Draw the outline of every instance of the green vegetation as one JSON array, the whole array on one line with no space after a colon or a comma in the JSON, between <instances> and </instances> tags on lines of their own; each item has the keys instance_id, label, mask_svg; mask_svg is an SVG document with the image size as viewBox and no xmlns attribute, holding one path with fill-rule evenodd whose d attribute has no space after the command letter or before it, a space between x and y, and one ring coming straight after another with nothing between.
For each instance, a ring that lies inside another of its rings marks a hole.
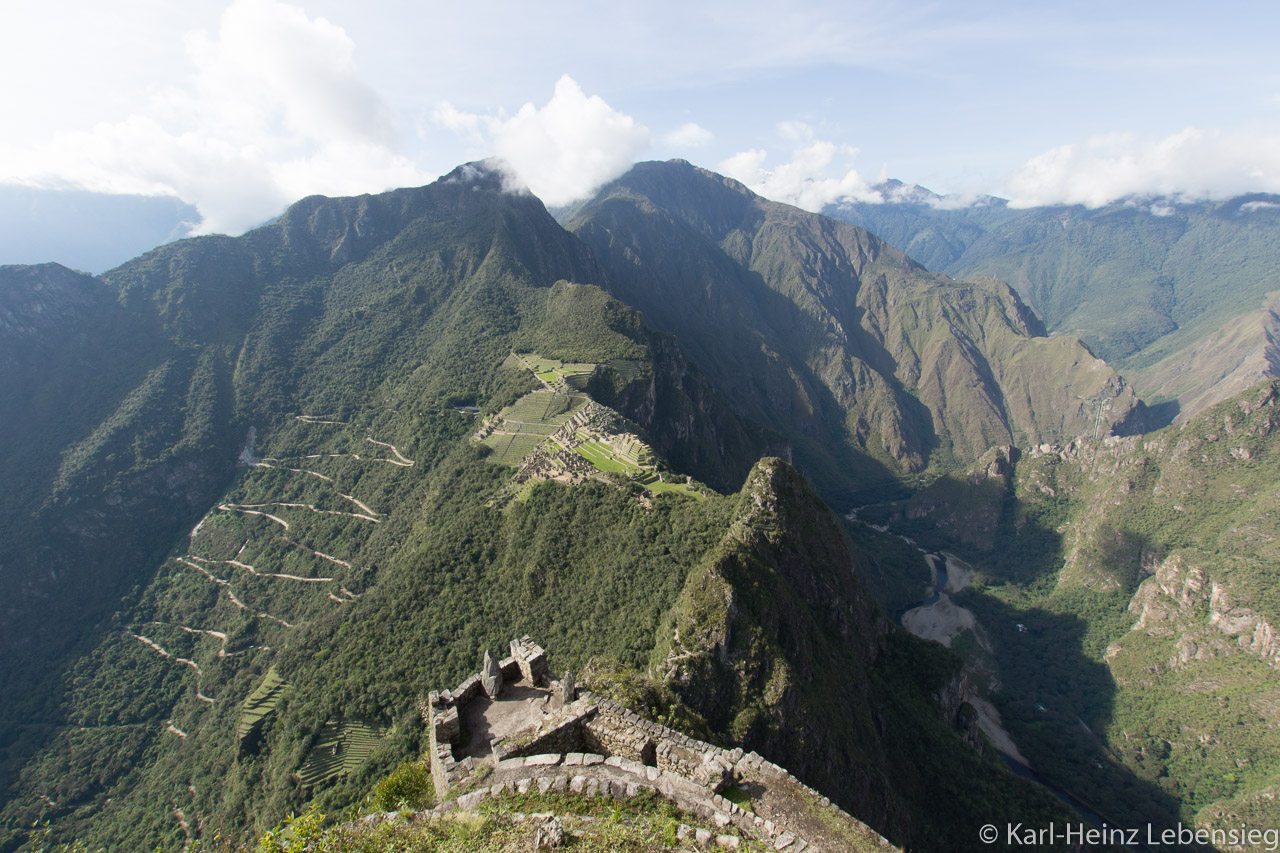
<instances>
[{"instance_id":1,"label":"green vegetation","mask_svg":"<svg viewBox=\"0 0 1280 853\"><path fill-rule=\"evenodd\" d=\"M5 367L3 482L21 484L0 497L5 635L29 638L23 652L0 659L9 700L0 707L0 850L79 840L109 849L166 849L260 836L290 813L303 814L263 849L287 849L394 775L375 799L427 796L420 770L404 769L426 746L417 697L473 673L482 653L529 633L550 649L552 669L578 672L594 658L626 671L652 670L645 707L676 723L780 760L898 842L933 849L973 849L983 815L1039 820L1063 816L1057 805L966 745L953 729L962 713L946 706L960 672L955 656L895 632L855 579L862 572L890 596L907 596L920 571L888 542L843 529L792 467L761 456L790 450L831 500L902 492L898 474L949 465L977 448L1070 429L1085 415L1060 400L1111 380L1075 343L1035 338L1033 319L1005 288L933 279L864 234L758 200L716 179L676 166L642 168L574 220L582 242L559 227L535 198L503 192L500 177L470 166L428 187L354 199L304 199L273 224L240 238L204 237L161 248L96 280L51 270L2 274L25 294L51 287L50 309L23 314L36 344L0 329ZM576 483L511 483L511 467L589 404L597 421L568 439L596 466ZM454 847L478 840L467 824L371 829L353 844L391 845L399 828ZM639 814L597 844L659 845L658 824ZM1129 553L1141 527L1098 531L1086 554ZM1088 649L1106 648L1118 619L1108 597L1105 620L1083 631ZM1056 505L997 520L1029 530L1068 510ZM1004 585L1008 601L1043 591L1022 582L1011 556ZM600 251L616 294L582 283L601 269L582 241ZM471 441L479 423L510 425L505 443ZM944 409L939 396L958 383L973 391ZM679 340L649 330L622 297ZM521 829L499 811L488 819L503 833ZM1025 553L1042 552L1044 540L1027 533Z\"/></svg>"},{"instance_id":2,"label":"green vegetation","mask_svg":"<svg viewBox=\"0 0 1280 853\"><path fill-rule=\"evenodd\" d=\"M567 364L530 353L512 353L503 366L528 369L545 382L553 383L556 390L530 392L483 425L477 435L481 443L494 450L491 459L503 465L519 467L527 462L535 452L543 452L548 458L562 450L569 450L586 460L600 473L618 475L655 493L679 493L701 498L703 490L689 481L671 482L664 480L652 449L630 430L637 427L618 416L616 412L598 406L584 394L568 394L569 385L585 388L598 368L593 364ZM572 430L572 435L564 435L562 429L569 420L585 409L589 416L587 423ZM552 466L563 475L574 478L574 473L558 462ZM517 493L523 496L523 487L517 487Z\"/></svg>"},{"instance_id":3,"label":"green vegetation","mask_svg":"<svg viewBox=\"0 0 1280 853\"><path fill-rule=\"evenodd\" d=\"M1256 365L1241 356L1266 347L1265 329L1270 318L1257 312L1280 288L1280 220L1273 206L1249 204L1276 198L1253 194L1222 202L1179 203L1120 201L1094 210L1078 206L1010 209L1000 201L964 208L935 207L925 204L854 204L828 208L827 214L866 227L932 269L958 277L991 276L1008 282L1044 319L1050 331L1078 334L1094 353L1121 367L1148 399L1180 397L1183 412L1193 412L1240 391L1257 378ZM1251 314L1249 329L1233 329L1241 348L1224 339L1220 331Z\"/></svg>"},{"instance_id":4,"label":"green vegetation","mask_svg":"<svg viewBox=\"0 0 1280 853\"><path fill-rule=\"evenodd\" d=\"M272 666L268 670L262 681L244 701L237 727L237 736L244 750L246 743L256 739L260 734L265 720L275 712L285 692L290 684L279 677L276 667Z\"/></svg>"},{"instance_id":5,"label":"green vegetation","mask_svg":"<svg viewBox=\"0 0 1280 853\"><path fill-rule=\"evenodd\" d=\"M610 293L643 312L647 322L672 335L739 410L785 435L797 462L827 499L841 508L901 495L904 476L932 476L968 463L995 445L1027 445L1078 434L1094 422L1080 401L1100 394L1110 401L1108 424L1123 424L1138 404L1132 392L1074 338L1045 339L1040 322L1007 285L986 279L961 283L925 272L897 250L860 229L759 198L740 185L679 161L641 164L565 216L566 226L594 250L610 273Z\"/></svg>"},{"instance_id":6,"label":"green vegetation","mask_svg":"<svg viewBox=\"0 0 1280 853\"><path fill-rule=\"evenodd\" d=\"M581 248L531 197L503 194L496 179L453 177L423 189L349 200L307 199L272 225L238 239L202 238L166 246L96 281L54 268L14 277L14 288L46 287L51 295L35 345L0 334L0 347L14 368L4 385L7 448L0 521L7 602L5 632L30 637L29 652L0 659L8 699L0 709L1 850L21 846L35 820L50 819L50 845L75 838L113 849L179 848L187 838L182 823L259 833L304 803L296 774L305 774L323 808L342 807L424 745L416 695L476 669L478 651L530 632L554 650L556 666L578 667L596 653L636 662L649 654L659 618L725 521L724 503L657 498L648 509L611 485L537 486L505 512L489 506L506 477L466 440L476 425L458 406L498 414L537 387L529 371L502 366L513 350L608 368L599 386L624 413L644 397L628 383L683 388L644 410L650 440L674 448L676 432L666 413L697 394L708 414L681 451L693 474L724 484L747 464L726 454L761 440L625 308L591 285L569 284L589 268ZM326 720L356 721L391 734L346 750L345 776L332 775L314 741L356 734L324 730Z\"/></svg>"},{"instance_id":7,"label":"green vegetation","mask_svg":"<svg viewBox=\"0 0 1280 853\"><path fill-rule=\"evenodd\" d=\"M1209 807L1240 808L1256 826L1271 826L1278 815L1266 799L1280 755L1274 736L1275 697L1280 694L1280 679L1271 665L1276 649L1261 639L1280 616L1275 580L1276 470L1279 387L1265 383L1188 421L1138 439L1073 445L1064 452L1023 457L1003 478L956 478L925 491L904 507L882 510L896 528L933 547L951 547L979 567L978 581L959 601L973 611L991 644L1002 690L994 695L1008 730L1039 773L1117 822L1223 821Z\"/></svg>"},{"instance_id":8,"label":"green vegetation","mask_svg":"<svg viewBox=\"0 0 1280 853\"><path fill-rule=\"evenodd\" d=\"M328 721L321 729L309 751L307 757L299 771L299 779L302 786L309 789L340 776L350 774L373 755L381 738L385 735L385 729L360 721Z\"/></svg>"},{"instance_id":9,"label":"green vegetation","mask_svg":"<svg viewBox=\"0 0 1280 853\"><path fill-rule=\"evenodd\" d=\"M579 363L565 363L555 359L545 358L534 353L513 353L514 357L524 367L532 372L542 381L558 391L566 393L572 390L580 391L584 390L587 380L596 368L597 364Z\"/></svg>"},{"instance_id":10,"label":"green vegetation","mask_svg":"<svg viewBox=\"0 0 1280 853\"><path fill-rule=\"evenodd\" d=\"M501 464L515 467L575 414L587 400L582 396L566 396L553 391L537 390L525 395L511 405L501 410L495 417L493 430L480 441L493 450L492 460Z\"/></svg>"},{"instance_id":11,"label":"green vegetation","mask_svg":"<svg viewBox=\"0 0 1280 853\"><path fill-rule=\"evenodd\" d=\"M418 811L434 805L435 797L434 785L429 767L422 761L410 761L402 764L389 775L375 785L369 797L369 804L373 811L390 812L406 809Z\"/></svg>"},{"instance_id":12,"label":"green vegetation","mask_svg":"<svg viewBox=\"0 0 1280 853\"><path fill-rule=\"evenodd\" d=\"M680 811L661 797L647 791L623 801L560 793L534 794L506 794L484 800L476 811L455 811L430 820L410 823L403 821L383 822L370 826L353 824L323 829L320 816L313 813L302 814L262 839L257 853L284 853L288 851L321 850L330 853L388 853L392 851L417 850L498 853L522 853L531 849L542 816L555 815L574 850L590 853L653 853L684 848L689 842L676 836L680 823L693 828L713 829L715 835L732 835L740 840L739 850L763 850L758 842L744 841L735 827L721 828Z\"/></svg>"}]
</instances>

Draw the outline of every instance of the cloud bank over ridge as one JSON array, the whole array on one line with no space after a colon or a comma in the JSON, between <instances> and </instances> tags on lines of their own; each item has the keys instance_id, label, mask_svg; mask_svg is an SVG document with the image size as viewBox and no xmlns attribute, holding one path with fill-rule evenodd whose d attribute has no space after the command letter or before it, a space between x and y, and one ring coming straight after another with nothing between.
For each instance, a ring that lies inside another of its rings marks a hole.
<instances>
[{"instance_id":1,"label":"cloud bank over ridge","mask_svg":"<svg viewBox=\"0 0 1280 853\"><path fill-rule=\"evenodd\" d=\"M651 142L650 130L637 124L632 117L615 110L597 95L588 96L574 79L565 74L557 81L552 97L542 108L526 102L512 117L461 112L446 101L433 112L433 120L441 126L468 137L478 146L485 146L510 169L514 177L549 206L561 206L590 195L596 188L626 172Z\"/></svg>"},{"instance_id":2,"label":"cloud bank over ridge","mask_svg":"<svg viewBox=\"0 0 1280 853\"><path fill-rule=\"evenodd\" d=\"M946 11L934 4L750 3L733 19L677 4L668 11L690 12L678 34L659 24L670 16L617 8L590 17L518 4L421 9L383 0L337 21L341 5L310 0L217 0L212 4L164 4L134 0L105 11L85 0L53 0L13 10L0 62L15 81L0 143L0 183L130 194L173 195L200 207L202 232L240 233L308 194L347 195L426 183L465 160L496 156L552 207L583 197L645 156L682 156L731 174L765 196L816 211L831 203L907 201L959 208L978 196L903 194L881 183L886 177L1008 197L1014 205L1101 204L1126 197L1221 198L1252 191L1280 192L1280 109L1264 22L1245 33L1216 11L1188 18L1142 58L1125 51L1150 26L1142 16L1088 18L1014 3L1002 9ZM1038 106L1010 84L1010 61L1039 85L1082 96ZM1048 51L1070 30L1090 47L1082 53ZM992 67L970 63L956 76L954 56L1001 57ZM874 177L854 167L858 157L876 164ZM1234 62L1216 61L1225 48Z\"/></svg>"},{"instance_id":3,"label":"cloud bank over ridge","mask_svg":"<svg viewBox=\"0 0 1280 853\"><path fill-rule=\"evenodd\" d=\"M280 212L284 206L307 194L352 194L423 183L430 178L398 152L392 114L377 93L358 76L354 63L355 45L343 29L322 18L309 18L301 8L274 0L235 0L221 15L216 33L198 31L187 34L185 48L192 72L181 84L171 85L151 97L145 108L120 120L100 124L87 131L65 132L34 146L0 144L0 180L49 187L71 187L101 192L176 196L197 205L204 218L196 233L240 232Z\"/></svg>"},{"instance_id":4,"label":"cloud bank over ridge","mask_svg":"<svg viewBox=\"0 0 1280 853\"><path fill-rule=\"evenodd\" d=\"M1224 131L1189 127L1161 139L1145 138L1128 132L1094 136L1083 143L1057 147L1030 160L1009 177L1008 188L1011 207L1029 207L1058 204L1080 204L1094 208L1129 196L1157 196L1190 201L1228 198L1250 192L1280 192L1280 136L1248 131Z\"/></svg>"}]
</instances>

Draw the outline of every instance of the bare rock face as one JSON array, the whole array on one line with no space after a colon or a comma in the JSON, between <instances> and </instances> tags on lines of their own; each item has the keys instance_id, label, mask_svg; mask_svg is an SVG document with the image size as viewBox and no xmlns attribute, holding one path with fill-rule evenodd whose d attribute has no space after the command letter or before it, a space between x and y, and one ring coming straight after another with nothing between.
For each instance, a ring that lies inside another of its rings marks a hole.
<instances>
[{"instance_id":1,"label":"bare rock face","mask_svg":"<svg viewBox=\"0 0 1280 853\"><path fill-rule=\"evenodd\" d=\"M562 825L556 817L552 816L543 821L536 831L534 841L534 850L537 851L562 848L565 841L565 833Z\"/></svg>"},{"instance_id":2,"label":"bare rock face","mask_svg":"<svg viewBox=\"0 0 1280 853\"><path fill-rule=\"evenodd\" d=\"M1172 669L1184 666L1191 661L1241 651L1263 659L1272 666L1280 665L1280 648L1275 629L1266 619L1255 611L1238 603L1229 587L1212 579L1205 568L1193 562L1186 554L1174 553L1161 562L1154 575L1141 584L1130 605L1130 611L1140 618L1133 628L1154 637L1178 637L1168 664Z\"/></svg>"}]
</instances>

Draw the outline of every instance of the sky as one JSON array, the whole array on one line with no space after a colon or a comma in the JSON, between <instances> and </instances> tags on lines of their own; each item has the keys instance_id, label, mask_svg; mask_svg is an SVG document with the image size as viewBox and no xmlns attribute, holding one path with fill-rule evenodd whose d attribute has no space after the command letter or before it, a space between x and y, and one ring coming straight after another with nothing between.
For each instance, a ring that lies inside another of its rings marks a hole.
<instances>
[{"instance_id":1,"label":"sky","mask_svg":"<svg viewBox=\"0 0 1280 853\"><path fill-rule=\"evenodd\" d=\"M348 195L427 183L461 163L495 155L550 207L584 197L638 160L682 158L737 178L767 197L815 210L843 200L884 201L874 185L889 177L951 195L950 205L990 192L1022 206L1071 202L1095 206L1135 194L1218 199L1252 191L1280 192L1280 3L1111 0L1100 2L825 0L629 3L390 0L206 0L196 4L165 0L7 0L0 12L0 183L178 197L200 208L202 233L241 233L309 194Z\"/></svg>"}]
</instances>

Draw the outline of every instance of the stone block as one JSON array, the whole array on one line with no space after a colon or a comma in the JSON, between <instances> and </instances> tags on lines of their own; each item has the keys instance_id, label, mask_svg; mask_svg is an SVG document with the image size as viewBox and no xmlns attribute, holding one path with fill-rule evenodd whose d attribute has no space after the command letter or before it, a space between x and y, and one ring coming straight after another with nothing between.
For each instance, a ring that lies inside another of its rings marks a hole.
<instances>
[{"instance_id":1,"label":"stone block","mask_svg":"<svg viewBox=\"0 0 1280 853\"><path fill-rule=\"evenodd\" d=\"M575 793L580 793L584 791L587 780L584 775L575 775L570 782L570 790Z\"/></svg>"},{"instance_id":2,"label":"stone block","mask_svg":"<svg viewBox=\"0 0 1280 853\"><path fill-rule=\"evenodd\" d=\"M485 650L480 676L481 686L487 696L492 699L497 699L503 687L503 678L501 670L489 651Z\"/></svg>"},{"instance_id":3,"label":"stone block","mask_svg":"<svg viewBox=\"0 0 1280 853\"><path fill-rule=\"evenodd\" d=\"M740 846L740 840L737 836L725 835L718 835L715 840L717 845L726 849L737 850Z\"/></svg>"},{"instance_id":4,"label":"stone block","mask_svg":"<svg viewBox=\"0 0 1280 853\"><path fill-rule=\"evenodd\" d=\"M638 775L644 775L646 771L646 765L638 761L626 758L621 758L617 765L622 771Z\"/></svg>"},{"instance_id":5,"label":"stone block","mask_svg":"<svg viewBox=\"0 0 1280 853\"><path fill-rule=\"evenodd\" d=\"M488 793L488 789L484 788L464 795L457 799L458 807L467 810L475 809Z\"/></svg>"},{"instance_id":6,"label":"stone block","mask_svg":"<svg viewBox=\"0 0 1280 853\"><path fill-rule=\"evenodd\" d=\"M434 721L436 738L438 742L455 742L460 738L461 732L460 718L456 707L449 707L437 713Z\"/></svg>"},{"instance_id":7,"label":"stone block","mask_svg":"<svg viewBox=\"0 0 1280 853\"><path fill-rule=\"evenodd\" d=\"M544 754L540 755L529 756L524 759L525 766L552 766L559 765L562 759L561 754Z\"/></svg>"}]
</instances>

